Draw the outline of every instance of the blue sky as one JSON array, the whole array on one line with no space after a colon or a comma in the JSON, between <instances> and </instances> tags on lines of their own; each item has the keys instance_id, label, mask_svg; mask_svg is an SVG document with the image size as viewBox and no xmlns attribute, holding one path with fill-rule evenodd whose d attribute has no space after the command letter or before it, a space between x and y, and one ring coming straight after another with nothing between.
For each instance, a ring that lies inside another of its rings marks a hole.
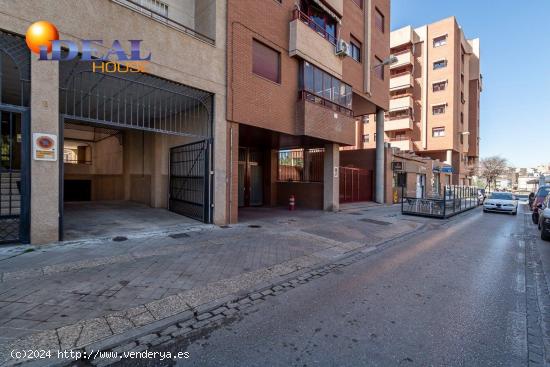
<instances>
[{"instance_id":1,"label":"blue sky","mask_svg":"<svg viewBox=\"0 0 550 367\"><path fill-rule=\"evenodd\" d=\"M550 107L550 0L529 0L520 2L509 0L492 1L488 0L391 0L391 18L392 30L408 25L416 27L454 15L463 29L467 38L480 38L481 60L484 88L481 98L481 108L480 127L481 132L480 151L481 158L498 154L509 160L510 164L516 167L530 167L550 162L550 113L542 107Z\"/></svg>"}]
</instances>

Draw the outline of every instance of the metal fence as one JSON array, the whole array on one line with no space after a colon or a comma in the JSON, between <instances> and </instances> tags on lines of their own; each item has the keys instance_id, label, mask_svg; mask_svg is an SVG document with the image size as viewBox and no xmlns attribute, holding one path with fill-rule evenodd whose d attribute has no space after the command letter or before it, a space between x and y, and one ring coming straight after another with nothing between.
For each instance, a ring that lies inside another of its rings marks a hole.
<instances>
[{"instance_id":1,"label":"metal fence","mask_svg":"<svg viewBox=\"0 0 550 367\"><path fill-rule=\"evenodd\" d=\"M479 205L478 188L466 186L447 185L444 189L443 194L435 197L427 198L423 198L409 197L405 196L404 187L402 191L401 210L402 214L439 218L447 218L460 213L474 208Z\"/></svg>"}]
</instances>

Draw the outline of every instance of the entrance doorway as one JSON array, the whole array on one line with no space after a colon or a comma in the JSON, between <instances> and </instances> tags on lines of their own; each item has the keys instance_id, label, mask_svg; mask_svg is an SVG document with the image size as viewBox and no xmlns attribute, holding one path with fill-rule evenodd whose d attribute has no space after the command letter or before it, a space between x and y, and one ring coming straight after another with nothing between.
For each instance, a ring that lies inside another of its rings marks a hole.
<instances>
[{"instance_id":1,"label":"entrance doorway","mask_svg":"<svg viewBox=\"0 0 550 367\"><path fill-rule=\"evenodd\" d=\"M28 217L28 202L29 198L28 175L29 150L28 113L14 110L5 106L0 105L0 230L0 243L29 242Z\"/></svg>"},{"instance_id":2,"label":"entrance doorway","mask_svg":"<svg viewBox=\"0 0 550 367\"><path fill-rule=\"evenodd\" d=\"M424 198L425 196L426 176L425 174L417 174L416 191L416 198Z\"/></svg>"},{"instance_id":3,"label":"entrance doorway","mask_svg":"<svg viewBox=\"0 0 550 367\"><path fill-rule=\"evenodd\" d=\"M238 178L239 207L261 206L264 204L263 195L263 154L261 151L252 148L240 147L239 149Z\"/></svg>"}]
</instances>

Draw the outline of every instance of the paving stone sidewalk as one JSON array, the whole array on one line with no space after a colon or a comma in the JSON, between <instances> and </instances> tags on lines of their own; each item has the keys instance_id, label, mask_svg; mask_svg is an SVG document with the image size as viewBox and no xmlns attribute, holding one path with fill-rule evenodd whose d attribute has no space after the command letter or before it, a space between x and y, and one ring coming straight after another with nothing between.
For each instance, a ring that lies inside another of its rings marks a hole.
<instances>
[{"instance_id":1,"label":"paving stone sidewalk","mask_svg":"<svg viewBox=\"0 0 550 367\"><path fill-rule=\"evenodd\" d=\"M256 209L243 223L225 228L207 225L198 225L150 235L128 236L128 240L119 242L106 239L91 241L53 244L35 248L31 251L24 247L0 248L0 365L15 363L9 356L12 349L38 349L67 350L77 348L163 320L195 312L203 305L252 289L259 284L275 283L286 275L324 263L367 246L373 246L416 231L426 223L434 220L401 216L398 206L351 206L338 213L329 213L314 211L281 212L273 216L273 210Z\"/></svg>"}]
</instances>

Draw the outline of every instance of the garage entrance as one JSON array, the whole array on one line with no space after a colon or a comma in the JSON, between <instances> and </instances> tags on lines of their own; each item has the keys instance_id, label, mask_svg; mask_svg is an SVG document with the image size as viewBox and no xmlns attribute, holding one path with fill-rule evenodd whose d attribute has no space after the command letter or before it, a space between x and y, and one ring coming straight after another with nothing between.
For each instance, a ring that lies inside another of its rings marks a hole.
<instances>
[{"instance_id":1,"label":"garage entrance","mask_svg":"<svg viewBox=\"0 0 550 367\"><path fill-rule=\"evenodd\" d=\"M211 150L212 140L212 94L144 73L93 73L91 63L76 61L60 63L60 108L63 151L61 190L63 197L60 210L71 216L65 220L61 219L60 228L64 226L71 239L90 232L81 224L90 223L89 215L94 212L104 218L117 219L95 224L95 236L114 234L113 226L122 230L148 230L192 222L181 215L208 223L212 221Z\"/></svg>"}]
</instances>

